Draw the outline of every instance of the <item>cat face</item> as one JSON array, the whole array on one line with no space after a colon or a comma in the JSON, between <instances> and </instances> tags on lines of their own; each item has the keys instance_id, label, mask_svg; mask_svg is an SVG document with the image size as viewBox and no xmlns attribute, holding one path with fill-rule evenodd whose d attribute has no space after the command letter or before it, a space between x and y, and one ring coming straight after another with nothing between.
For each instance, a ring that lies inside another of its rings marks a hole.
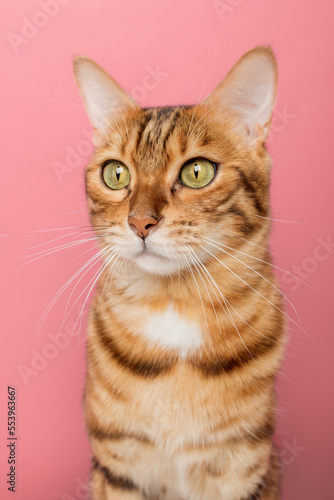
<instances>
[{"instance_id":1,"label":"cat face","mask_svg":"<svg viewBox=\"0 0 334 500\"><path fill-rule=\"evenodd\" d=\"M193 265L193 251L203 262L214 255L214 248L209 248L213 255L204 250L207 238L222 241L227 245L235 245L265 224L269 203L268 198L270 159L264 146L276 97L277 68L272 52L266 48L257 48L245 55L232 69L212 94L197 106L176 106L141 109L94 61L81 57L75 59L75 73L78 85L89 115L95 129L95 153L86 171L86 187L91 221L104 246L112 247L114 253L147 272L162 275L174 274Z\"/></svg>"}]
</instances>

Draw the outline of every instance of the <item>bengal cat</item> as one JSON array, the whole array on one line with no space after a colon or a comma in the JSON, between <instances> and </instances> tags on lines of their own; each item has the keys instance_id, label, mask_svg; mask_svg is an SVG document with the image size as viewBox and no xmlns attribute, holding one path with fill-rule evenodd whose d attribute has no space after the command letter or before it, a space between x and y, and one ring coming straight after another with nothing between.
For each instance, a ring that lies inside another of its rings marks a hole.
<instances>
[{"instance_id":1,"label":"bengal cat","mask_svg":"<svg viewBox=\"0 0 334 500\"><path fill-rule=\"evenodd\" d=\"M91 497L95 500L279 500L280 462L272 440L275 426L275 404L274 381L281 362L285 338L282 296L277 287L268 246L270 227L269 193L271 160L265 146L276 100L278 71L276 60L270 48L256 47L241 58L212 93L197 105L142 108L95 62L83 56L75 57L74 64L75 79L94 130L95 152L86 170L86 190L91 223L97 235L103 263L89 318L87 346L87 370L84 400L84 412L92 450Z\"/></svg>"}]
</instances>

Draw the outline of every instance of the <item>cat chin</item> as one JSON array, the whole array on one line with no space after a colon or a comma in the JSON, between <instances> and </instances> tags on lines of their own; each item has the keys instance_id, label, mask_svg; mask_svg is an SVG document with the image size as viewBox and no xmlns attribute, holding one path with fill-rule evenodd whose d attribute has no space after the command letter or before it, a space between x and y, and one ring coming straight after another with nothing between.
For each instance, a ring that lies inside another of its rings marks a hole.
<instances>
[{"instance_id":1,"label":"cat chin","mask_svg":"<svg viewBox=\"0 0 334 500\"><path fill-rule=\"evenodd\" d=\"M139 255L134 258L133 261L139 268L147 272L158 275L164 275L175 274L179 271L179 266L178 261L170 259L160 256L156 254L146 252Z\"/></svg>"}]
</instances>

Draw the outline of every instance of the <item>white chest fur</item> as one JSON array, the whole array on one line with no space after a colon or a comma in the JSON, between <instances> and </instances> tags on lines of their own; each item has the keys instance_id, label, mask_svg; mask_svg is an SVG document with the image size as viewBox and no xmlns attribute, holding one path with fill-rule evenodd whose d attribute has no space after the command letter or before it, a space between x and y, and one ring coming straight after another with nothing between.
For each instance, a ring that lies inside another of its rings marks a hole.
<instances>
[{"instance_id":1,"label":"white chest fur","mask_svg":"<svg viewBox=\"0 0 334 500\"><path fill-rule=\"evenodd\" d=\"M201 329L197 322L189 320L176 311L170 304L165 311L161 313L157 313L150 315L143 326L138 333L144 337L150 342L162 348L177 350L183 358L190 352L199 348L203 341L203 337Z\"/></svg>"}]
</instances>

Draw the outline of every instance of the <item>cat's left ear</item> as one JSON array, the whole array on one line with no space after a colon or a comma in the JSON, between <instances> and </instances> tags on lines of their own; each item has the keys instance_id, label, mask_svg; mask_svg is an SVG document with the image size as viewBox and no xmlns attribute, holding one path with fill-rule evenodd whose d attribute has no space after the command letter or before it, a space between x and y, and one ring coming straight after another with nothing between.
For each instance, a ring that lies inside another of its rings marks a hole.
<instances>
[{"instance_id":1,"label":"cat's left ear","mask_svg":"<svg viewBox=\"0 0 334 500\"><path fill-rule=\"evenodd\" d=\"M127 108L140 108L135 100L121 88L119 84L104 70L95 62L89 58L84 56L78 56L74 59L73 64L75 79L89 118L95 129L99 131L103 131L103 129L111 118L115 117Z\"/></svg>"},{"instance_id":2,"label":"cat's left ear","mask_svg":"<svg viewBox=\"0 0 334 500\"><path fill-rule=\"evenodd\" d=\"M222 121L228 115L233 116L241 131L247 138L251 144L264 143L268 135L277 96L278 70L276 59L273 52L269 47L259 46L244 54L228 73L216 88L202 103L214 113L221 116Z\"/></svg>"}]
</instances>

